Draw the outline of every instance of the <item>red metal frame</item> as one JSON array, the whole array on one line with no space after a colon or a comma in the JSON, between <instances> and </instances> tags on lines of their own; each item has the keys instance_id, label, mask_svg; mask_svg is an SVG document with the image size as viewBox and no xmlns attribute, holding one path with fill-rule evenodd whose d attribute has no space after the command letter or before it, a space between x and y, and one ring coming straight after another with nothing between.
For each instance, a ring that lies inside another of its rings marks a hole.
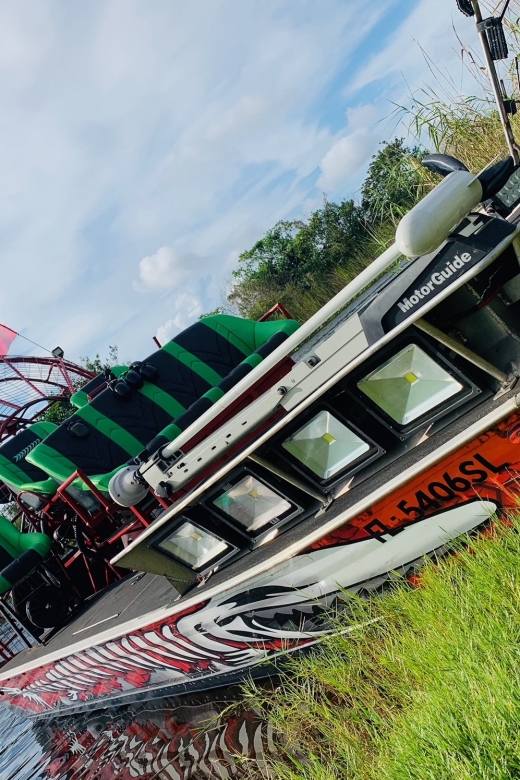
<instances>
[{"instance_id":1,"label":"red metal frame","mask_svg":"<svg viewBox=\"0 0 520 780\"><path fill-rule=\"evenodd\" d=\"M279 302L277 302L265 313L259 318L258 322L263 322L269 319L269 317L276 313L282 314L285 319L294 319L287 309Z\"/></svg>"},{"instance_id":2,"label":"red metal frame","mask_svg":"<svg viewBox=\"0 0 520 780\"><path fill-rule=\"evenodd\" d=\"M39 523L40 518L36 514L34 511L27 507L21 502L20 495L11 494L14 502L17 504L20 510L12 520L14 524L20 517L23 514L27 519L35 531L39 532L40 528ZM30 491L23 491L24 494Z\"/></svg>"},{"instance_id":3,"label":"red metal frame","mask_svg":"<svg viewBox=\"0 0 520 780\"><path fill-rule=\"evenodd\" d=\"M103 520L108 520L114 522L112 512L114 505L109 501L105 497L84 473L79 468L63 483L59 487L55 494L49 501L42 511L47 516L54 520L50 511L61 501L65 502L82 521L89 531L94 532ZM68 487L78 478L85 483L100 504L100 508L96 514L92 515L83 508L71 495L66 492ZM106 586L110 584L109 571L117 579L121 579L122 575L101 552L101 548L118 540L119 535L117 534L96 544L96 550L100 551L105 571ZM63 565L68 569L77 559L82 558L93 589L95 593L104 588L105 584L98 584L88 558L79 550ZM134 531L137 524L137 520L131 524ZM129 531L127 526L122 530L123 534Z\"/></svg>"},{"instance_id":4,"label":"red metal frame","mask_svg":"<svg viewBox=\"0 0 520 780\"><path fill-rule=\"evenodd\" d=\"M12 659L17 654L10 650L9 646L16 636L13 632L13 635L8 642L4 642L0 639L0 666Z\"/></svg>"},{"instance_id":5,"label":"red metal frame","mask_svg":"<svg viewBox=\"0 0 520 780\"><path fill-rule=\"evenodd\" d=\"M9 356L0 356L0 441L12 436L42 415L54 403L68 400L75 391L78 379L90 379L96 376L93 372L72 362L59 357Z\"/></svg>"},{"instance_id":6,"label":"red metal frame","mask_svg":"<svg viewBox=\"0 0 520 780\"><path fill-rule=\"evenodd\" d=\"M44 514L49 514L50 509L61 499L70 506L90 530L94 531L104 519L115 521L113 514L114 509L120 513L121 509L103 495L83 471L79 468L63 483L59 487L56 493L50 500L43 510ZM80 479L89 489L96 498L102 507L96 515L91 516L66 490L76 479ZM149 526L151 522L144 512L135 507L127 508L133 513L136 519L127 524L103 542L101 546L115 542L124 534L137 529L139 523L145 528Z\"/></svg>"},{"instance_id":7,"label":"red metal frame","mask_svg":"<svg viewBox=\"0 0 520 780\"><path fill-rule=\"evenodd\" d=\"M92 401L96 396L104 390L105 390L108 385L108 382L103 382L105 383L102 383L88 394L88 402Z\"/></svg>"},{"instance_id":8,"label":"red metal frame","mask_svg":"<svg viewBox=\"0 0 520 780\"><path fill-rule=\"evenodd\" d=\"M76 470L64 483L61 484L56 492L48 502L43 509L43 513L49 516L51 515L51 509L61 500L68 504L90 530L94 530L101 520L104 519L104 510L99 511L96 516L92 516L67 493L66 489L80 476ZM103 510L105 507L104 498L102 502Z\"/></svg>"}]
</instances>

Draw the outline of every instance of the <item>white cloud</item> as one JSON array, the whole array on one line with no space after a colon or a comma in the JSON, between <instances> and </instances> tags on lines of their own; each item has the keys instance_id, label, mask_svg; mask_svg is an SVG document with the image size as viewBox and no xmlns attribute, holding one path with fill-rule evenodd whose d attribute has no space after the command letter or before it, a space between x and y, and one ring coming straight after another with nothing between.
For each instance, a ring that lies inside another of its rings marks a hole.
<instances>
[{"instance_id":1,"label":"white cloud","mask_svg":"<svg viewBox=\"0 0 520 780\"><path fill-rule=\"evenodd\" d=\"M373 127L380 118L380 107L373 104L363 104L347 108L346 114L349 130L352 132L359 129L364 129Z\"/></svg>"},{"instance_id":2,"label":"white cloud","mask_svg":"<svg viewBox=\"0 0 520 780\"><path fill-rule=\"evenodd\" d=\"M357 172L369 159L377 144L377 137L366 129L360 129L336 141L324 157L320 165L322 173L317 184L326 192L335 192L346 184L351 176Z\"/></svg>"},{"instance_id":3,"label":"white cloud","mask_svg":"<svg viewBox=\"0 0 520 780\"><path fill-rule=\"evenodd\" d=\"M7 73L18 80L25 75L29 75L31 67L37 66L48 52L52 37L52 26L50 8L44 3L38 3L36 7L26 0L20 0L17 8L9 4L1 4L0 9L0 70L5 78Z\"/></svg>"},{"instance_id":4,"label":"white cloud","mask_svg":"<svg viewBox=\"0 0 520 780\"><path fill-rule=\"evenodd\" d=\"M137 358L151 350L151 337L160 322L179 328L217 305L234 260L278 220L321 204L320 188L353 192L369 156L373 119L372 95L356 94L356 106L349 107L340 75L357 67L358 88L375 78L362 50L383 15L390 25L399 0L367 3L360 20L358 0L322 0L318 3L283 0L195 0L107 0L101 3L66 4L48 0L0 3L0 171L0 260L1 264L0 321L52 348L59 342L69 357L107 352L108 344L119 344L121 355ZM440 30L449 41L453 0L422 0L415 33L433 55L446 49ZM408 68L410 27L407 21L383 50L378 69ZM346 114L347 126L340 129L331 117ZM431 35L426 20L428 12L434 16L436 35ZM413 59L413 79L427 70Z\"/></svg>"},{"instance_id":5,"label":"white cloud","mask_svg":"<svg viewBox=\"0 0 520 780\"><path fill-rule=\"evenodd\" d=\"M179 254L166 245L156 251L153 255L144 257L139 264L139 282L134 284L135 289L148 292L163 291L177 286L181 280L198 269L201 264L201 259L192 253Z\"/></svg>"},{"instance_id":6,"label":"white cloud","mask_svg":"<svg viewBox=\"0 0 520 780\"><path fill-rule=\"evenodd\" d=\"M200 317L204 310L201 300L194 294L187 292L177 296L174 305L175 315L157 329L156 335L160 344L163 345L179 332L187 327Z\"/></svg>"},{"instance_id":7,"label":"white cloud","mask_svg":"<svg viewBox=\"0 0 520 780\"><path fill-rule=\"evenodd\" d=\"M452 30L453 22L462 39L468 41L470 46L475 49L479 59L481 51L473 19L467 18L456 12L456 7L452 0L422 0L416 6L406 20L390 37L388 44L376 55L362 65L348 86L348 95L357 92L375 81L391 81L409 84L411 89L417 86L419 79L427 79L430 85L436 77L440 80L436 87L440 91L450 83L454 84L455 89L461 85L464 71L460 58L460 46ZM426 64L425 54L432 58L436 72L435 78Z\"/></svg>"}]
</instances>

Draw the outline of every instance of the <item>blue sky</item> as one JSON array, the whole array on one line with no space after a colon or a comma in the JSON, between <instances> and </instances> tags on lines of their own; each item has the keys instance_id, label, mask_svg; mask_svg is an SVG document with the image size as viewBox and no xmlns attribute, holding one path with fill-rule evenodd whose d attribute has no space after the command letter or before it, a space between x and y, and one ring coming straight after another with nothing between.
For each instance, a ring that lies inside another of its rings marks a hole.
<instances>
[{"instance_id":1,"label":"blue sky","mask_svg":"<svg viewBox=\"0 0 520 780\"><path fill-rule=\"evenodd\" d=\"M377 143L396 134L388 119L393 102L406 102L408 92L431 80L420 46L458 81L461 69L452 22L463 39L477 46L473 23L458 12L454 0L203 0L91 0L87 3L68 3L63 0L0 0L0 260L1 264L0 321L50 349L59 344L70 359L99 352L104 358L110 344L118 345L121 359L140 359L153 350L152 336L170 337L219 304L239 258L278 219L308 213L321 204L324 192L331 201L355 195ZM27 350L18 338L11 352Z\"/></svg>"}]
</instances>

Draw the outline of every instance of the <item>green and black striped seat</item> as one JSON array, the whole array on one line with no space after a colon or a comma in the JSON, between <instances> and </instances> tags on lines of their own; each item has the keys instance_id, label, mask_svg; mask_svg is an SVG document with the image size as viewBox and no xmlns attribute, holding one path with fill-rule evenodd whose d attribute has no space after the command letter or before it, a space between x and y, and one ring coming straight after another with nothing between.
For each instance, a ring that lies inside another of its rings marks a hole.
<instances>
[{"instance_id":1,"label":"green and black striped seat","mask_svg":"<svg viewBox=\"0 0 520 780\"><path fill-rule=\"evenodd\" d=\"M126 366L111 366L108 376L104 373L99 374L91 379L71 396L70 401L76 408L80 408L89 403L89 395L103 385L109 380L118 377L129 368Z\"/></svg>"},{"instance_id":2,"label":"green and black striped seat","mask_svg":"<svg viewBox=\"0 0 520 780\"><path fill-rule=\"evenodd\" d=\"M58 486L57 482L39 467L27 461L27 455L50 434L57 430L58 426L49 422L39 422L31 425L8 440L0 448L0 480L17 493L24 491L49 496L54 495Z\"/></svg>"},{"instance_id":3,"label":"green and black striped seat","mask_svg":"<svg viewBox=\"0 0 520 780\"><path fill-rule=\"evenodd\" d=\"M259 323L227 315L213 315L197 322L142 362L157 370L158 376L154 382L145 381L141 388L132 392L130 398L121 398L109 388L103 390L28 454L29 460L61 483L78 469L82 470L100 490L107 491L111 476L125 463L139 454L162 432L162 440L171 440L300 326L296 321L286 320ZM84 483L76 482L78 488Z\"/></svg>"},{"instance_id":4,"label":"green and black striped seat","mask_svg":"<svg viewBox=\"0 0 520 780\"><path fill-rule=\"evenodd\" d=\"M42 562L47 558L51 548L51 538L42 533L22 533L4 517L0 515L0 595L9 591L19 582L27 576Z\"/></svg>"}]
</instances>

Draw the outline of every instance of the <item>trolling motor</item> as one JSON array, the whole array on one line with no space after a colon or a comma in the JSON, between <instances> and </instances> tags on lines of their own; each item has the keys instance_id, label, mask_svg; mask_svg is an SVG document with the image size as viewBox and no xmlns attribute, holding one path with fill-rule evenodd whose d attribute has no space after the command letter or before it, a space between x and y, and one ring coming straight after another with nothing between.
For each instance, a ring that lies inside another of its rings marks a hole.
<instances>
[{"instance_id":1,"label":"trolling motor","mask_svg":"<svg viewBox=\"0 0 520 780\"><path fill-rule=\"evenodd\" d=\"M503 160L478 174L477 177L483 188L481 203L494 198L506 184L515 170L515 165L512 157L508 157ZM449 155L441 154L431 154L422 159L421 164L429 170L444 177L456 171L463 171L468 172L467 167L459 160Z\"/></svg>"},{"instance_id":2,"label":"trolling motor","mask_svg":"<svg viewBox=\"0 0 520 780\"><path fill-rule=\"evenodd\" d=\"M402 218L396 230L396 243L402 254L408 257L416 257L427 254L437 249L459 223L482 202L490 199L502 189L515 169L515 164L511 156L479 174L475 175L468 171L462 162L448 155L431 154L421 162L426 168L445 177L442 181Z\"/></svg>"},{"instance_id":3,"label":"trolling motor","mask_svg":"<svg viewBox=\"0 0 520 780\"><path fill-rule=\"evenodd\" d=\"M507 218L520 203L520 166L515 167L510 156L503 161L479 174L479 179L484 185L483 198L482 202L487 212ZM450 155L440 154L430 154L422 160L422 165L433 172L444 177L455 171L467 171L466 166L460 161Z\"/></svg>"}]
</instances>

